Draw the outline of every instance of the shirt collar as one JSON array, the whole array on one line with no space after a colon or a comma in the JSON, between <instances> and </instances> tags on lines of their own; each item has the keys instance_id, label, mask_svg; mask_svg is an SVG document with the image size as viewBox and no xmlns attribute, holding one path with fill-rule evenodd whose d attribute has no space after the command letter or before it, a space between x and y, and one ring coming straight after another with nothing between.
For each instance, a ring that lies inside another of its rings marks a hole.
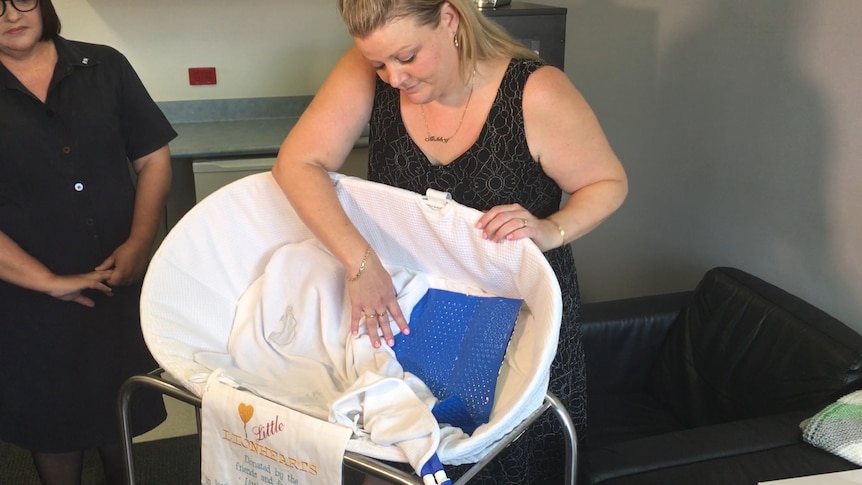
<instances>
[{"instance_id":1,"label":"shirt collar","mask_svg":"<svg viewBox=\"0 0 862 485\"><path fill-rule=\"evenodd\" d=\"M97 60L90 54L84 51L81 44L73 43L62 37L56 36L55 42L58 58L57 65L68 72L75 67L91 67L97 64Z\"/></svg>"},{"instance_id":2,"label":"shirt collar","mask_svg":"<svg viewBox=\"0 0 862 485\"><path fill-rule=\"evenodd\" d=\"M58 36L54 38L54 42L58 57L57 64L55 68L55 76L64 77L72 72L77 67L85 68L94 66L98 63L97 59L87 53L78 45L69 41L62 37ZM19 88L20 82L0 63L0 89Z\"/></svg>"}]
</instances>

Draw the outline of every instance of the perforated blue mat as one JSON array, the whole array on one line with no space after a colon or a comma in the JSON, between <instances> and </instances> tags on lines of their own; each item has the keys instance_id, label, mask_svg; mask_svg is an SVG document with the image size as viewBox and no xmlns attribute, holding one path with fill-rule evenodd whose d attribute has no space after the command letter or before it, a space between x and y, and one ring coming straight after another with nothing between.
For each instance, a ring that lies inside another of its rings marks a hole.
<instances>
[{"instance_id":1,"label":"perforated blue mat","mask_svg":"<svg viewBox=\"0 0 862 485\"><path fill-rule=\"evenodd\" d=\"M461 428L466 434L472 434L478 426L489 421L499 371L523 300L499 297L480 297L431 288L413 308L410 319L410 335L396 335L393 349L403 369L421 378L439 401L432 411L440 424L446 423Z\"/></svg>"}]
</instances>

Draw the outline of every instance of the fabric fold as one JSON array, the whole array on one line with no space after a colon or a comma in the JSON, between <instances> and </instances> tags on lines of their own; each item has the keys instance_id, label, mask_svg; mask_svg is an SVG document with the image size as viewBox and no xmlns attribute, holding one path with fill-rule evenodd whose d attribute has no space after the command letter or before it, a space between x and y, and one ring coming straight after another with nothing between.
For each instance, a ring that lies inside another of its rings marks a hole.
<instances>
[{"instance_id":1,"label":"fabric fold","mask_svg":"<svg viewBox=\"0 0 862 485\"><path fill-rule=\"evenodd\" d=\"M414 376L406 375L402 378L389 377L368 372L362 375L332 406L330 420L334 422L362 423L361 430L372 442L386 446L395 446L400 449L416 473L419 474L424 464L436 453L440 440L440 427L430 410L435 400L424 384Z\"/></svg>"}]
</instances>

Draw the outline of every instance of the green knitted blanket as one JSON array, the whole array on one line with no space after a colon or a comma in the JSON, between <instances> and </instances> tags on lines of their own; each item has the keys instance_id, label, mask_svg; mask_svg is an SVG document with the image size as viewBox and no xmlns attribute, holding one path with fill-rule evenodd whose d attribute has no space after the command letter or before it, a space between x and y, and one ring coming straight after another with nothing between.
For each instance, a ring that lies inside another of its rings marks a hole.
<instances>
[{"instance_id":1,"label":"green knitted blanket","mask_svg":"<svg viewBox=\"0 0 862 485\"><path fill-rule=\"evenodd\" d=\"M829 405L811 418L802 422L801 426L804 440L812 445L839 456L858 465L862 465L862 391L856 391L841 398L836 402Z\"/></svg>"}]
</instances>

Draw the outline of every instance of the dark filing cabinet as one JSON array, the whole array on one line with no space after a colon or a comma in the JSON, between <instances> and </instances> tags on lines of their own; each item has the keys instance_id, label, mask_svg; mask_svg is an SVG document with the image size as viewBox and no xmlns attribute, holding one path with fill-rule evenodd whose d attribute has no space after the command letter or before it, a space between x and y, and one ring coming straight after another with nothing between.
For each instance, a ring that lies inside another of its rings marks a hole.
<instances>
[{"instance_id":1,"label":"dark filing cabinet","mask_svg":"<svg viewBox=\"0 0 862 485\"><path fill-rule=\"evenodd\" d=\"M482 8L481 12L499 24L518 40L539 54L546 62L564 70L566 18L567 9L563 8L525 2L513 1L510 4L493 8Z\"/></svg>"}]
</instances>

